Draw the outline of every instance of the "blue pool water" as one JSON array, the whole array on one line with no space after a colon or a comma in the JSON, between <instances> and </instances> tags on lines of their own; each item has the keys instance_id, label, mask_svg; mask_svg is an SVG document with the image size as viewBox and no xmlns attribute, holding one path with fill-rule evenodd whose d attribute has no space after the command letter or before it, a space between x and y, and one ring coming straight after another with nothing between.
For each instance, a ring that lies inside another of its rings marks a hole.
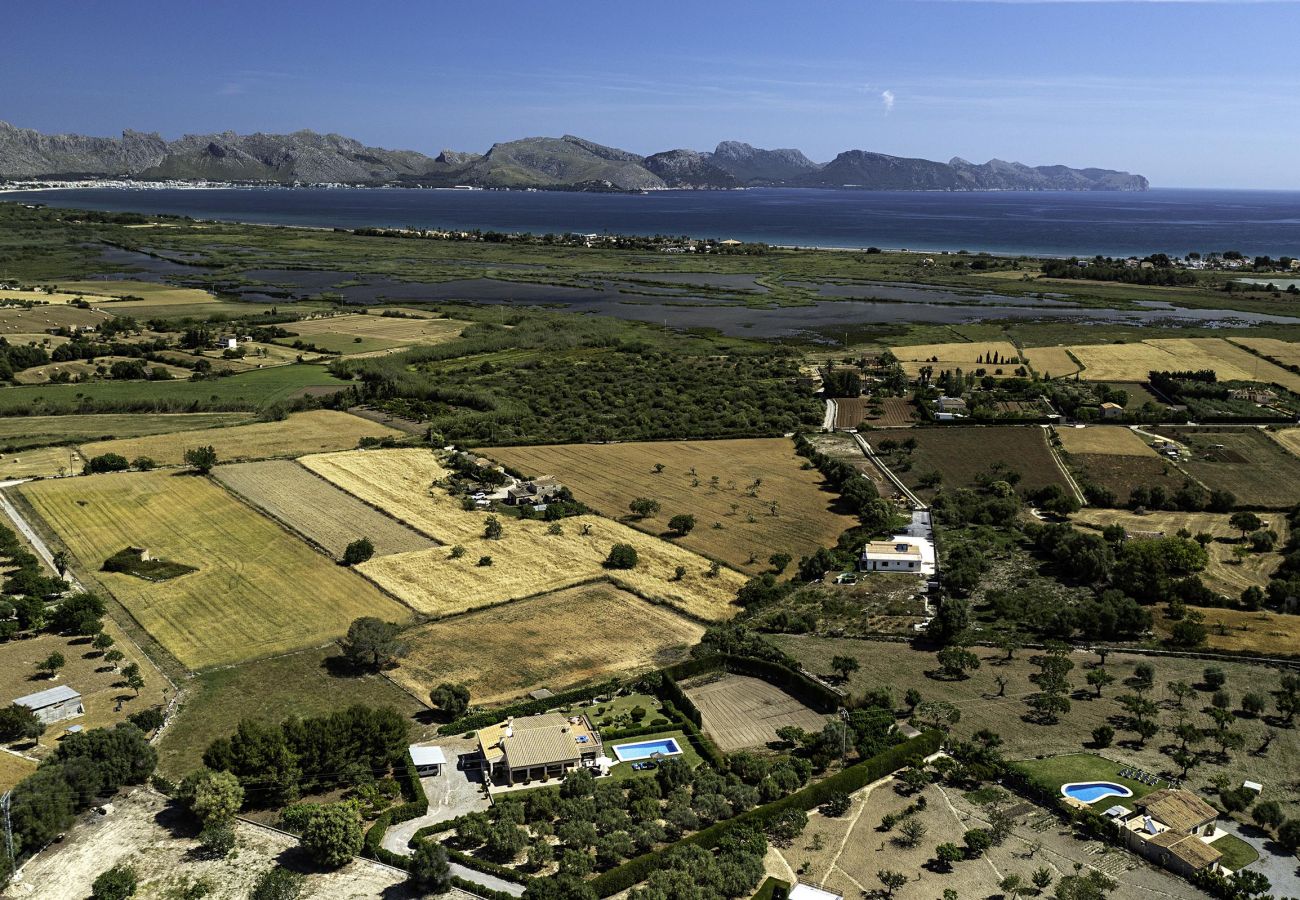
<instances>
[{"instance_id":1,"label":"blue pool water","mask_svg":"<svg viewBox=\"0 0 1300 900\"><path fill-rule=\"evenodd\" d=\"M1082 783L1071 783L1061 786L1062 795L1090 804L1107 797L1132 797L1132 791L1126 787L1115 783L1107 782L1084 782Z\"/></svg>"},{"instance_id":2,"label":"blue pool water","mask_svg":"<svg viewBox=\"0 0 1300 900\"><path fill-rule=\"evenodd\" d=\"M657 754L664 756L682 755L682 751L674 738L659 739L618 745L613 747L613 751L620 762L646 760Z\"/></svg>"}]
</instances>

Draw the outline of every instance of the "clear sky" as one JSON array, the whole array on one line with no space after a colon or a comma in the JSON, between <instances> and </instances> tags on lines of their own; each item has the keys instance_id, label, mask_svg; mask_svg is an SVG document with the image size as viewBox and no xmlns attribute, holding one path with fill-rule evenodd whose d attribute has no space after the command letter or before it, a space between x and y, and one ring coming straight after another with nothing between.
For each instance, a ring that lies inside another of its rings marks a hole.
<instances>
[{"instance_id":1,"label":"clear sky","mask_svg":"<svg viewBox=\"0 0 1300 900\"><path fill-rule=\"evenodd\" d=\"M1182 2L895 0L669 3L518 0L390 3L361 0L170 2L43 2L7 4L4 50L0 54L0 119L43 131L115 135L127 127L166 135L215 131L336 131L375 145L434 153L443 148L483 151L500 139L570 133L645 154L677 147L708 149L727 138L767 147L798 147L820 162L851 148L945 160L953 156L1116 168L1146 174L1155 186L1300 188L1300 4L1289 2Z\"/></svg>"}]
</instances>

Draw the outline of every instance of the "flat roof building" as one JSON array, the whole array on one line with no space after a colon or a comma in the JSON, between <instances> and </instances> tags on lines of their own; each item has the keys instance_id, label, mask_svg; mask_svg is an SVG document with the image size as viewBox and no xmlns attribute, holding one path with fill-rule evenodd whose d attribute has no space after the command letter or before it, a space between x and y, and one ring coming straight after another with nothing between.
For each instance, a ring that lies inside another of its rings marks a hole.
<instances>
[{"instance_id":1,"label":"flat roof building","mask_svg":"<svg viewBox=\"0 0 1300 900\"><path fill-rule=\"evenodd\" d=\"M922 552L915 544L904 541L876 541L867 544L861 558L863 569L869 571L888 571L921 572Z\"/></svg>"},{"instance_id":2,"label":"flat roof building","mask_svg":"<svg viewBox=\"0 0 1300 900\"><path fill-rule=\"evenodd\" d=\"M446 763L445 753L440 746L424 744L414 744L409 746L408 751L419 776L424 777L439 776Z\"/></svg>"}]
</instances>

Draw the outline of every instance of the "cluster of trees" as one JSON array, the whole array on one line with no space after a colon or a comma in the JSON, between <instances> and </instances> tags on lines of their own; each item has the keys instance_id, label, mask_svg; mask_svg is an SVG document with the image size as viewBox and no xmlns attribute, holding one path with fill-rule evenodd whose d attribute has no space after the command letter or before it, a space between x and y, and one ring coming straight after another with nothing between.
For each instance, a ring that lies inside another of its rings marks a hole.
<instances>
[{"instance_id":1,"label":"cluster of trees","mask_svg":"<svg viewBox=\"0 0 1300 900\"><path fill-rule=\"evenodd\" d=\"M871 535L887 530L894 524L895 512L891 504L881 498L874 484L852 465L846 461L832 458L818 451L801 433L795 437L796 452L810 461L840 495L841 499L858 517L863 531Z\"/></svg>"},{"instance_id":2,"label":"cluster of trees","mask_svg":"<svg viewBox=\"0 0 1300 900\"><path fill-rule=\"evenodd\" d=\"M1172 286L1191 285L1196 283L1196 276L1189 270L1173 267L1171 260L1165 254L1156 254L1145 258L1137 265L1128 265L1126 261L1099 256L1083 262L1077 258L1044 260L1042 264L1043 276L1051 278L1081 279L1144 285ZM1145 268L1141 263L1150 263Z\"/></svg>"},{"instance_id":3,"label":"cluster of trees","mask_svg":"<svg viewBox=\"0 0 1300 900\"><path fill-rule=\"evenodd\" d=\"M1207 492L1198 484L1186 480L1181 488L1171 493L1161 485L1139 486L1132 489L1127 504L1130 509L1197 511L1229 512L1236 503L1236 497L1230 491L1219 489ZM1105 505L1115 506L1114 502Z\"/></svg>"},{"instance_id":4,"label":"cluster of trees","mask_svg":"<svg viewBox=\"0 0 1300 900\"><path fill-rule=\"evenodd\" d=\"M305 793L316 793L374 781L403 764L407 750L410 724L392 707L355 706L319 717L289 719L277 726L243 719L233 737L216 739L204 753L203 763L209 770L232 773L245 791L244 805L257 808L289 804Z\"/></svg>"},{"instance_id":5,"label":"cluster of trees","mask_svg":"<svg viewBox=\"0 0 1300 900\"><path fill-rule=\"evenodd\" d=\"M122 723L113 728L103 728L65 736L37 770L13 789L10 799L10 820L12 828L14 856L19 863L70 827L76 815L94 805L97 800L111 795L124 785L143 784L153 772L157 761L156 753L142 732L132 724ZM0 875L7 875L8 857L0 853Z\"/></svg>"},{"instance_id":6,"label":"cluster of trees","mask_svg":"<svg viewBox=\"0 0 1300 900\"><path fill-rule=\"evenodd\" d=\"M762 833L749 829L737 829L725 835L715 851L692 845L676 848L664 855L661 863L642 886L629 892L629 900L676 900L683 897L690 897L696 900L725 900L750 894L765 875L763 861L768 848L768 841Z\"/></svg>"}]
</instances>

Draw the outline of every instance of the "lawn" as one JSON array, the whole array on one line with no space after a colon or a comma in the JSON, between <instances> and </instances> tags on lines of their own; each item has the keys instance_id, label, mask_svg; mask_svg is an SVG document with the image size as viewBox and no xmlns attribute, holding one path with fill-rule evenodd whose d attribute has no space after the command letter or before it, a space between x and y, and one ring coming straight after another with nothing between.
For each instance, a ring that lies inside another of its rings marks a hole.
<instances>
[{"instance_id":1,"label":"lawn","mask_svg":"<svg viewBox=\"0 0 1300 900\"><path fill-rule=\"evenodd\" d=\"M1235 872L1240 870L1258 861L1260 855L1250 844L1232 834L1227 834L1212 842L1210 846L1224 854L1219 861L1221 866Z\"/></svg>"},{"instance_id":2,"label":"lawn","mask_svg":"<svg viewBox=\"0 0 1300 900\"><path fill-rule=\"evenodd\" d=\"M768 556L784 551L797 560L823 546L833 546L841 533L857 522L838 508L838 497L815 469L806 468L788 439L734 440L662 442L496 448L483 453L529 476L556 475L577 497L604 515L621 519L638 530L657 536L666 532L668 519L679 512L694 515L698 524L692 532L674 543L753 574L768 568ZM653 517L637 518L630 515L629 504L640 496L659 502L662 511Z\"/></svg>"},{"instance_id":3,"label":"lawn","mask_svg":"<svg viewBox=\"0 0 1300 900\"><path fill-rule=\"evenodd\" d=\"M1092 808L1099 812L1116 805L1122 805L1129 809L1133 808L1132 802L1157 789L1133 779L1121 777L1119 773L1125 769L1125 765L1091 753L1078 753L1039 759L1023 760L1017 764L1028 773L1033 781L1044 790L1059 795L1061 786L1067 783L1080 782L1106 781L1122 785L1133 792L1133 797L1123 798L1111 796L1103 798L1091 804ZM1162 782L1161 787L1169 786Z\"/></svg>"},{"instance_id":4,"label":"lawn","mask_svg":"<svg viewBox=\"0 0 1300 900\"><path fill-rule=\"evenodd\" d=\"M56 444L78 444L87 442L242 424L253 420L250 413L224 412L225 413L165 414L140 413L42 416L30 415L12 415L0 418L0 444L7 452L28 447Z\"/></svg>"},{"instance_id":5,"label":"lawn","mask_svg":"<svg viewBox=\"0 0 1300 900\"><path fill-rule=\"evenodd\" d=\"M205 748L216 738L233 734L242 718L275 724L291 716L317 716L355 704L394 707L414 721L426 708L381 675L339 675L329 661L340 659L338 648L332 645L201 673L186 683L185 702L159 742L159 770L168 777L178 778L199 765Z\"/></svg>"},{"instance_id":6,"label":"lawn","mask_svg":"<svg viewBox=\"0 0 1300 900\"><path fill-rule=\"evenodd\" d=\"M218 460L223 462L297 456L355 447L362 438L402 438L403 433L363 418L334 410L316 410L288 415L284 420L116 440L83 445L82 452L87 458L114 452L129 460L142 456L150 458L160 465L182 465L185 450L208 445L215 447Z\"/></svg>"},{"instance_id":7,"label":"lawn","mask_svg":"<svg viewBox=\"0 0 1300 900\"><path fill-rule=\"evenodd\" d=\"M444 681L468 686L473 703L496 703L519 697L533 689L548 688L556 692L578 685L649 670L680 661L705 632L702 625L606 583L585 585L440 620L406 631L402 638L411 650L391 676L418 696L427 697L430 690Z\"/></svg>"},{"instance_id":8,"label":"lawn","mask_svg":"<svg viewBox=\"0 0 1300 900\"><path fill-rule=\"evenodd\" d=\"M1185 445L1191 453L1179 463L1189 474L1210 489L1223 489L1235 494L1238 507L1279 510L1288 509L1300 501L1300 458L1287 450L1265 432L1255 428L1228 428L1210 427L1188 428L1160 427L1158 433Z\"/></svg>"},{"instance_id":9,"label":"lawn","mask_svg":"<svg viewBox=\"0 0 1300 900\"><path fill-rule=\"evenodd\" d=\"M941 486L949 490L974 486L978 476L991 473L995 465L1002 464L1006 471L998 477L1005 481L1007 472L1019 473L1020 479L1016 486L1022 492L1031 491L1050 485L1057 485L1068 491L1068 485L1047 444L1045 429L1037 426L953 427L916 429L903 436L879 437L869 442L879 452L884 441L892 440L898 447L884 456L889 466L910 488L922 495L932 495L934 490L921 488L920 483L927 474L936 473L942 478ZM917 442L917 448L910 452L902 446L904 438Z\"/></svg>"},{"instance_id":10,"label":"lawn","mask_svg":"<svg viewBox=\"0 0 1300 900\"><path fill-rule=\"evenodd\" d=\"M706 622L728 618L736 611L732 602L745 576L724 566L711 576L709 560L671 542L646 535L620 523L589 514L565 519L556 535L545 521L505 519L500 539L484 538L487 513L465 509L437 483L447 474L427 449L354 451L304 457L299 462L351 494L440 542L462 546L464 553L457 558L445 547L375 558L361 565L358 570L420 612L442 616L536 595L608 577L617 584ZM615 542L631 544L639 555L637 566L626 570L606 570L603 564ZM678 565L685 570L680 579L674 574ZM479 564L486 557L492 565Z\"/></svg>"},{"instance_id":11,"label":"lawn","mask_svg":"<svg viewBox=\"0 0 1300 900\"><path fill-rule=\"evenodd\" d=\"M329 374L323 366L295 364L262 369L224 378L201 381L176 380L156 382L142 381L102 381L84 384L19 386L0 389L0 415L54 415L72 413L134 412L150 413L231 410L256 410L287 401L305 393L331 392L345 388L347 383Z\"/></svg>"},{"instance_id":12,"label":"lawn","mask_svg":"<svg viewBox=\"0 0 1300 900\"><path fill-rule=\"evenodd\" d=\"M618 760L613 748L619 745L652 741L668 738L675 739L682 752L680 757L693 769L700 765L703 761L695 745L696 740L678 728L605 743L605 753L610 759ZM616 779L640 777L654 772L633 769L634 761L616 762L610 769L611 776Z\"/></svg>"},{"instance_id":13,"label":"lawn","mask_svg":"<svg viewBox=\"0 0 1300 900\"><path fill-rule=\"evenodd\" d=\"M410 613L352 572L335 565L287 531L234 498L211 481L199 477L158 471L70 478L31 483L17 488L53 533L70 549L81 575L100 581L128 610L137 622L187 667L194 669L236 662L312 645L342 635L354 618L367 614L404 622ZM155 557L197 568L196 572L155 584L127 574L99 572L104 559L128 546L143 547Z\"/></svg>"},{"instance_id":14,"label":"lawn","mask_svg":"<svg viewBox=\"0 0 1300 900\"><path fill-rule=\"evenodd\" d=\"M1151 512L1141 515L1123 510L1085 508L1072 517L1072 522L1098 529L1117 523L1130 532L1157 532L1172 536L1183 528L1195 535L1202 532L1211 534L1215 539L1205 547L1210 561L1200 577L1209 587L1235 598L1247 587L1253 585L1264 587L1281 562L1280 554L1274 552L1260 553L1253 552L1239 560L1233 552L1242 534L1229 524L1230 515L1225 513L1192 513L1165 511ZM1262 517L1269 528L1278 533L1278 547L1285 546L1289 535L1289 530L1285 517L1279 514L1266 515Z\"/></svg>"}]
</instances>

